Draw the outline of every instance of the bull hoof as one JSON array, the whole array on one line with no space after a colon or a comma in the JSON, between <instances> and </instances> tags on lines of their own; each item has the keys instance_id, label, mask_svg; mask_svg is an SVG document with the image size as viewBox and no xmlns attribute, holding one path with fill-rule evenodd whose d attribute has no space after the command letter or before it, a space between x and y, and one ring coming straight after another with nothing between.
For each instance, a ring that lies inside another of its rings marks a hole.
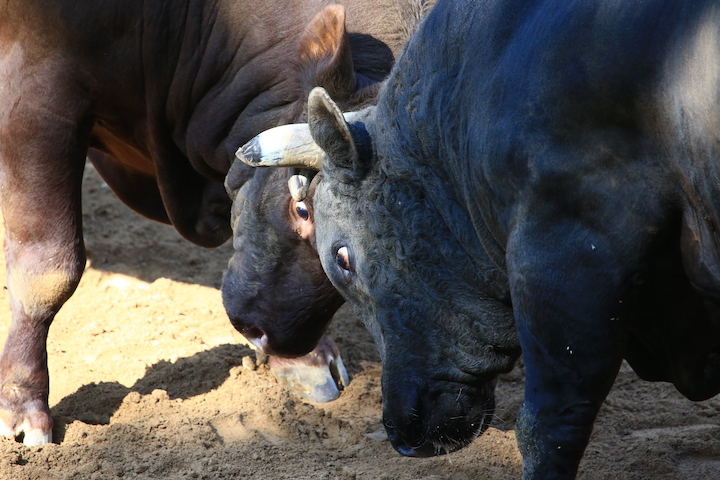
<instances>
[{"instance_id":1,"label":"bull hoof","mask_svg":"<svg viewBox=\"0 0 720 480\"><path fill-rule=\"evenodd\" d=\"M48 424L47 419L39 422L37 421L33 422L33 418L27 418L21 423L14 428L10 427L3 417L0 421L0 436L13 437L16 439L22 439L22 443L28 446L41 446L52 442L52 427L45 429L33 426L33 424ZM35 418L40 415L34 415ZM49 420L51 426L52 420Z\"/></svg>"},{"instance_id":2,"label":"bull hoof","mask_svg":"<svg viewBox=\"0 0 720 480\"><path fill-rule=\"evenodd\" d=\"M48 443L52 443L52 432L45 432L39 429L31 429L33 430L26 431L23 438L23 444L30 446L40 446Z\"/></svg>"},{"instance_id":3,"label":"bull hoof","mask_svg":"<svg viewBox=\"0 0 720 480\"><path fill-rule=\"evenodd\" d=\"M327 337L323 337L316 348L307 355L291 359L269 356L268 363L271 371L280 382L286 385L295 393L303 399L313 402L322 403L334 400L340 396L340 392L349 384L349 377L343 363L336 345Z\"/></svg>"}]
</instances>

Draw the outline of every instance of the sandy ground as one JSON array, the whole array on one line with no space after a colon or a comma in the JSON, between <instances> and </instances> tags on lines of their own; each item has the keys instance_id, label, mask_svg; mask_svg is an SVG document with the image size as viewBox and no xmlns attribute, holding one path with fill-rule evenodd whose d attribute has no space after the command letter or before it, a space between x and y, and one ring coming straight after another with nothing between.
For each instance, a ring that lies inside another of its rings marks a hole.
<instances>
[{"instance_id":1,"label":"sandy ground","mask_svg":"<svg viewBox=\"0 0 720 480\"><path fill-rule=\"evenodd\" d=\"M521 460L515 442L514 421L522 400L522 366L502 378L497 392L498 410L494 425L469 447L449 455L428 459L403 458L394 452L385 436L381 421L380 365L375 347L357 319L343 307L328 332L340 346L352 380L340 399L327 404L305 404L277 382L264 364L255 368L254 353L233 330L224 314L219 291L222 272L231 254L230 245L208 251L184 241L172 228L147 221L122 206L88 167L85 184L84 217L89 264L77 292L56 317L48 342L51 382L50 402L56 423L55 444L29 448L10 439L0 439L0 479L25 480L66 479L386 479L519 479ZM598 421L578 478L589 479L720 479L720 399L695 404L682 398L670 385L641 382L628 367L623 369ZM0 289L0 339L6 335L8 322L7 291Z\"/></svg>"}]
</instances>

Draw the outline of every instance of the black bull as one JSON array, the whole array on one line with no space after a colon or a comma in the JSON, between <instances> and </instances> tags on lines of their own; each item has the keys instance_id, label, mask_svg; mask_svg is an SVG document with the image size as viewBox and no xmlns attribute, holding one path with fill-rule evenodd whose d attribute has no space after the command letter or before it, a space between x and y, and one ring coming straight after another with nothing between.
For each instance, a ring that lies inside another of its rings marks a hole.
<instances>
[{"instance_id":1,"label":"black bull","mask_svg":"<svg viewBox=\"0 0 720 480\"><path fill-rule=\"evenodd\" d=\"M330 0L205 1L197 0L70 2L58 0L23 0L0 4L0 200L5 226L5 252L12 321L0 361L0 435L24 435L25 444L50 442L52 422L48 405L47 332L56 313L75 290L85 265L86 255L82 237L80 188L86 155L119 198L136 211L152 219L171 224L188 240L206 247L218 246L230 237L230 199L223 185L237 146L264 129L305 118L307 92L318 84L330 89L349 106L375 96L378 81L388 73L396 52L413 24L413 8L422 9L422 0L344 1L345 7L329 6ZM262 292L272 303L261 308L285 314L278 322L300 322L311 331L291 353L298 355L312 349L341 300L314 257L286 251L288 263L298 261L306 268L288 269L296 277L272 282ZM246 181L260 190L287 183L286 173L249 179L254 171L244 166L236 167L229 185L234 194ZM295 239L289 248L303 249L293 222L285 216L285 223L259 227L277 230L274 237ZM278 216L290 211L292 199L286 192ZM261 245L250 253L258 257L274 245ZM302 297L284 294L301 290L312 281ZM242 243L244 233L235 231L235 244ZM253 290L237 293L255 295Z\"/></svg>"},{"instance_id":2,"label":"black bull","mask_svg":"<svg viewBox=\"0 0 720 480\"><path fill-rule=\"evenodd\" d=\"M690 400L708 399L720 389L720 0L697 0L653 2L591 0L580 2L510 0L464 1L440 1L407 46L382 90L377 105L344 119L326 93L316 89L309 97L309 132L327 156L307 162L307 129L297 128L298 144L286 145L283 159L267 161L267 132L238 151L241 158L258 166L301 166L320 169L313 198L318 252L327 275L374 335L383 359L384 422L392 443L402 454L424 456L466 446L487 424L494 403L493 388L498 374L509 370L522 350L526 371L525 401L516 426L525 479L574 478L599 409L613 383L624 357L644 380L672 382Z\"/></svg>"}]
</instances>

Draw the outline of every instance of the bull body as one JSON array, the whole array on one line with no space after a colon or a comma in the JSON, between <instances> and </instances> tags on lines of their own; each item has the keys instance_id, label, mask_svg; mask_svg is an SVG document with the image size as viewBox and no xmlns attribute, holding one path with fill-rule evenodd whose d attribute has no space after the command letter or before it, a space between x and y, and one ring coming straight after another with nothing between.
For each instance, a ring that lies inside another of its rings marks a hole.
<instances>
[{"instance_id":1,"label":"bull body","mask_svg":"<svg viewBox=\"0 0 720 480\"><path fill-rule=\"evenodd\" d=\"M311 93L308 122L314 140L327 152L314 194L317 246L326 273L373 334L383 361L384 422L393 446L404 455L432 455L464 446L483 430L492 414L494 382L498 374L509 370L522 350L526 372L525 400L516 429L525 479L574 478L599 409L613 383L623 357L644 380L672 382L690 400L706 399L720 392L720 186L720 41L720 2L713 0L638 2L525 0L440 1L409 43L380 94L378 104L346 120L323 92ZM262 149L240 151L253 163Z\"/></svg>"},{"instance_id":2,"label":"bull body","mask_svg":"<svg viewBox=\"0 0 720 480\"><path fill-rule=\"evenodd\" d=\"M25 443L43 443L51 440L52 421L47 403L48 381L45 341L52 319L77 286L86 261L82 235L80 187L86 154L118 198L150 219L172 224L183 237L206 248L220 245L231 236L230 214L231 200L223 185L237 147L263 129L304 118L306 93L315 85L326 85L351 104L375 93L372 84L386 76L405 33L401 8L414 3L345 1L348 19L346 31L344 10L324 0L216 1L195 0L78 2L28 0L0 5L0 198L5 225L5 251L12 320L0 363L0 434L25 434ZM341 301L315 259L300 254L288 261L304 262L301 276L276 282L275 294L264 291L289 321L316 322L314 333L305 339L305 352L311 349ZM257 191L288 182L284 173L249 180ZM232 195L253 175L249 167L237 166L230 187ZM285 216L285 223L268 226L278 238L299 236L293 223ZM285 298L282 289L300 290L307 284L303 298ZM252 251L256 259L273 245L259 245ZM286 194L279 216L290 210L290 196ZM252 289L237 294L257 295ZM305 248L296 241L290 248Z\"/></svg>"}]
</instances>

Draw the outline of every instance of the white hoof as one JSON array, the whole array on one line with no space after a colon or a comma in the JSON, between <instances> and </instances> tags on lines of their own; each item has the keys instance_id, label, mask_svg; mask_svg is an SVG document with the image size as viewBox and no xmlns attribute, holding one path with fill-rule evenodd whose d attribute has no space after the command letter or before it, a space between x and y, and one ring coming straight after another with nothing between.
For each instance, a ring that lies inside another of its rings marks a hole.
<instances>
[{"instance_id":1,"label":"white hoof","mask_svg":"<svg viewBox=\"0 0 720 480\"><path fill-rule=\"evenodd\" d=\"M52 432L44 432L39 429L33 429L26 432L23 439L23 444L30 446L39 446L44 445L48 443L52 443Z\"/></svg>"}]
</instances>

